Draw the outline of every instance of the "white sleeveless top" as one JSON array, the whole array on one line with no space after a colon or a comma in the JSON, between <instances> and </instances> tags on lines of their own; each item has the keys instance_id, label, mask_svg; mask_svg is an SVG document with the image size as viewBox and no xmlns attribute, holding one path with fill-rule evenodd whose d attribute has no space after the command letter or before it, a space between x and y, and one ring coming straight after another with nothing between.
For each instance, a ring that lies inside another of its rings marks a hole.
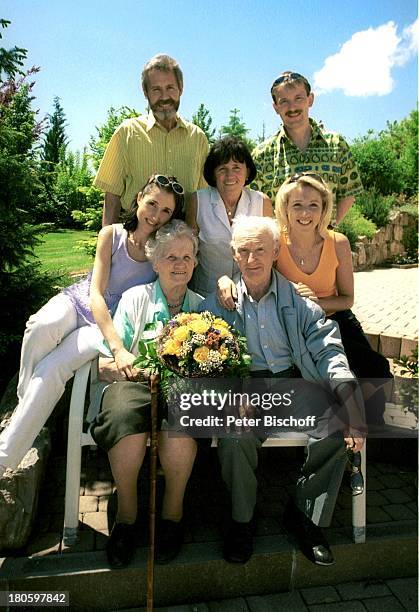
<instances>
[{"instance_id":1,"label":"white sleeveless top","mask_svg":"<svg viewBox=\"0 0 419 612\"><path fill-rule=\"evenodd\" d=\"M233 259L230 246L231 238L231 228L225 207L217 188L211 187L197 191L197 222L199 229L199 244L198 263L191 282L192 289L201 295L206 296L216 290L217 279L225 274L231 278L237 274L239 270ZM242 189L242 194L238 203L235 216L243 215L248 216L263 216L263 193L247 188Z\"/></svg>"}]
</instances>

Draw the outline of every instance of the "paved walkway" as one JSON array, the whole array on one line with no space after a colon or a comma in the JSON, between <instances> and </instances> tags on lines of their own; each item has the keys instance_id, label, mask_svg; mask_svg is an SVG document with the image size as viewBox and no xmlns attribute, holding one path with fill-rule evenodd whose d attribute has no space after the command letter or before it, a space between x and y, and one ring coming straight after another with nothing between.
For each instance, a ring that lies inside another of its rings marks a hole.
<instances>
[{"instance_id":1,"label":"paved walkway","mask_svg":"<svg viewBox=\"0 0 419 612\"><path fill-rule=\"evenodd\" d=\"M65 457L55 455L50 458L48 476L41 491L38 515L34 530L28 544L21 554L36 555L45 555L62 551L67 554L103 550L116 510L116 499L115 488L106 454L100 450L83 454L80 494L80 520L79 541L71 547L65 547L61 540L64 510L65 468ZM414 466L416 452L413 440L402 442L398 440L371 440L369 444L369 456L367 486L367 526L387 525L417 521L417 489L415 483L417 473ZM217 457L216 449L200 449L188 487L185 500L186 542L216 542L220 540L223 518L228 507L228 499L223 485ZM281 519L283 508L297 478L302 460L303 449L281 448L281 462L278 462L278 448L264 448L260 454L258 471L257 536L284 534ZM143 493L139 502L139 521L138 546L145 546L147 541L148 455L139 478L139 486ZM339 495L332 523L333 528L349 528L351 524L351 511L352 499L344 485ZM404 463L397 465L390 463L393 457L400 457L402 447ZM164 478L158 477L158 497L160 501Z\"/></svg>"},{"instance_id":2,"label":"paved walkway","mask_svg":"<svg viewBox=\"0 0 419 612\"><path fill-rule=\"evenodd\" d=\"M172 606L155 608L155 612L327 612L400 612L404 611L417 612L417 579L413 577L380 581L371 581L349 582L334 586L323 586L301 589L290 592L273 594L262 596L253 596L203 603ZM145 608L135 608L125 612L145 612Z\"/></svg>"},{"instance_id":3,"label":"paved walkway","mask_svg":"<svg viewBox=\"0 0 419 612\"><path fill-rule=\"evenodd\" d=\"M367 332L376 333L384 333L391 336L405 336L411 338L417 338L419 334L419 318L418 314L419 294L419 268L404 269L388 268L355 273L355 302L353 310Z\"/></svg>"}]
</instances>

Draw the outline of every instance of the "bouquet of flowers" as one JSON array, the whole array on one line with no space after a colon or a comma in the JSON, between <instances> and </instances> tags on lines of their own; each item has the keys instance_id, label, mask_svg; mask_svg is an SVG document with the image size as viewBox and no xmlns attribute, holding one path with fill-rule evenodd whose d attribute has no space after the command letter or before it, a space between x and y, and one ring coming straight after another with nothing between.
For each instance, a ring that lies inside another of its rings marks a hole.
<instances>
[{"instance_id":1,"label":"bouquet of flowers","mask_svg":"<svg viewBox=\"0 0 419 612\"><path fill-rule=\"evenodd\" d=\"M150 337L150 324L145 331L145 335L139 344L139 356L135 363L138 367L146 369L151 373L159 373L163 384L163 388L167 387L168 380L175 375L186 378L205 377L219 377L223 375L242 377L247 374L251 359L247 352L246 339L231 328L226 321L208 312L201 313L180 313L173 318L162 328L154 330L154 338Z\"/></svg>"}]
</instances>

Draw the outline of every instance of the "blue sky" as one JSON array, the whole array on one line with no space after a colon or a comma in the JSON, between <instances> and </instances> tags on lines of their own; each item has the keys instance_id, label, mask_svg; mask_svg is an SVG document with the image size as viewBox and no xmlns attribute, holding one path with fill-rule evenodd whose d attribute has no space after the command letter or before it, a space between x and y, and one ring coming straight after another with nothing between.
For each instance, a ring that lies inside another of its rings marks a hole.
<instances>
[{"instance_id":1,"label":"blue sky","mask_svg":"<svg viewBox=\"0 0 419 612\"><path fill-rule=\"evenodd\" d=\"M157 52L165 52L179 60L184 73L185 85L180 110L183 117L190 118L202 101L206 104L217 128L228 121L229 111L237 107L253 138L262 133L264 123L266 137L278 130L279 120L272 108L269 90L273 79L284 70L289 69L303 73L313 85L317 93L311 115L323 121L328 128L342 133L349 139L365 134L368 129L383 130L387 120L401 120L415 107L417 96L417 3L413 0L353 0L349 2L297 0L161 0L157 2L132 0L3 0L0 16L13 22L3 33L2 46L8 48L16 44L28 49L28 66L39 65L42 71L36 76L34 105L42 116L51 111L53 96L58 95L66 113L71 149L80 149L87 144L97 125L104 122L108 107L127 105L142 111L147 106L139 86L139 76L144 63Z\"/></svg>"}]
</instances>

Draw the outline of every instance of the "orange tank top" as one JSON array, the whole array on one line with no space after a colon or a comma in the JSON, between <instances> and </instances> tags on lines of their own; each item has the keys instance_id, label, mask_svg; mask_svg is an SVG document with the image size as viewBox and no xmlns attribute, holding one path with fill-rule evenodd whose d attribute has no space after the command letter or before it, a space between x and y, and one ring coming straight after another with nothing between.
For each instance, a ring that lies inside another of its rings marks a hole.
<instances>
[{"instance_id":1,"label":"orange tank top","mask_svg":"<svg viewBox=\"0 0 419 612\"><path fill-rule=\"evenodd\" d=\"M311 288L319 298L337 295L336 282L336 272L339 262L336 254L335 245L334 232L328 229L328 237L325 239L317 268L310 274L304 273L296 264L292 258L286 242L286 234L281 232L279 256L276 262L276 268L283 276L292 282L297 283L301 282Z\"/></svg>"}]
</instances>

